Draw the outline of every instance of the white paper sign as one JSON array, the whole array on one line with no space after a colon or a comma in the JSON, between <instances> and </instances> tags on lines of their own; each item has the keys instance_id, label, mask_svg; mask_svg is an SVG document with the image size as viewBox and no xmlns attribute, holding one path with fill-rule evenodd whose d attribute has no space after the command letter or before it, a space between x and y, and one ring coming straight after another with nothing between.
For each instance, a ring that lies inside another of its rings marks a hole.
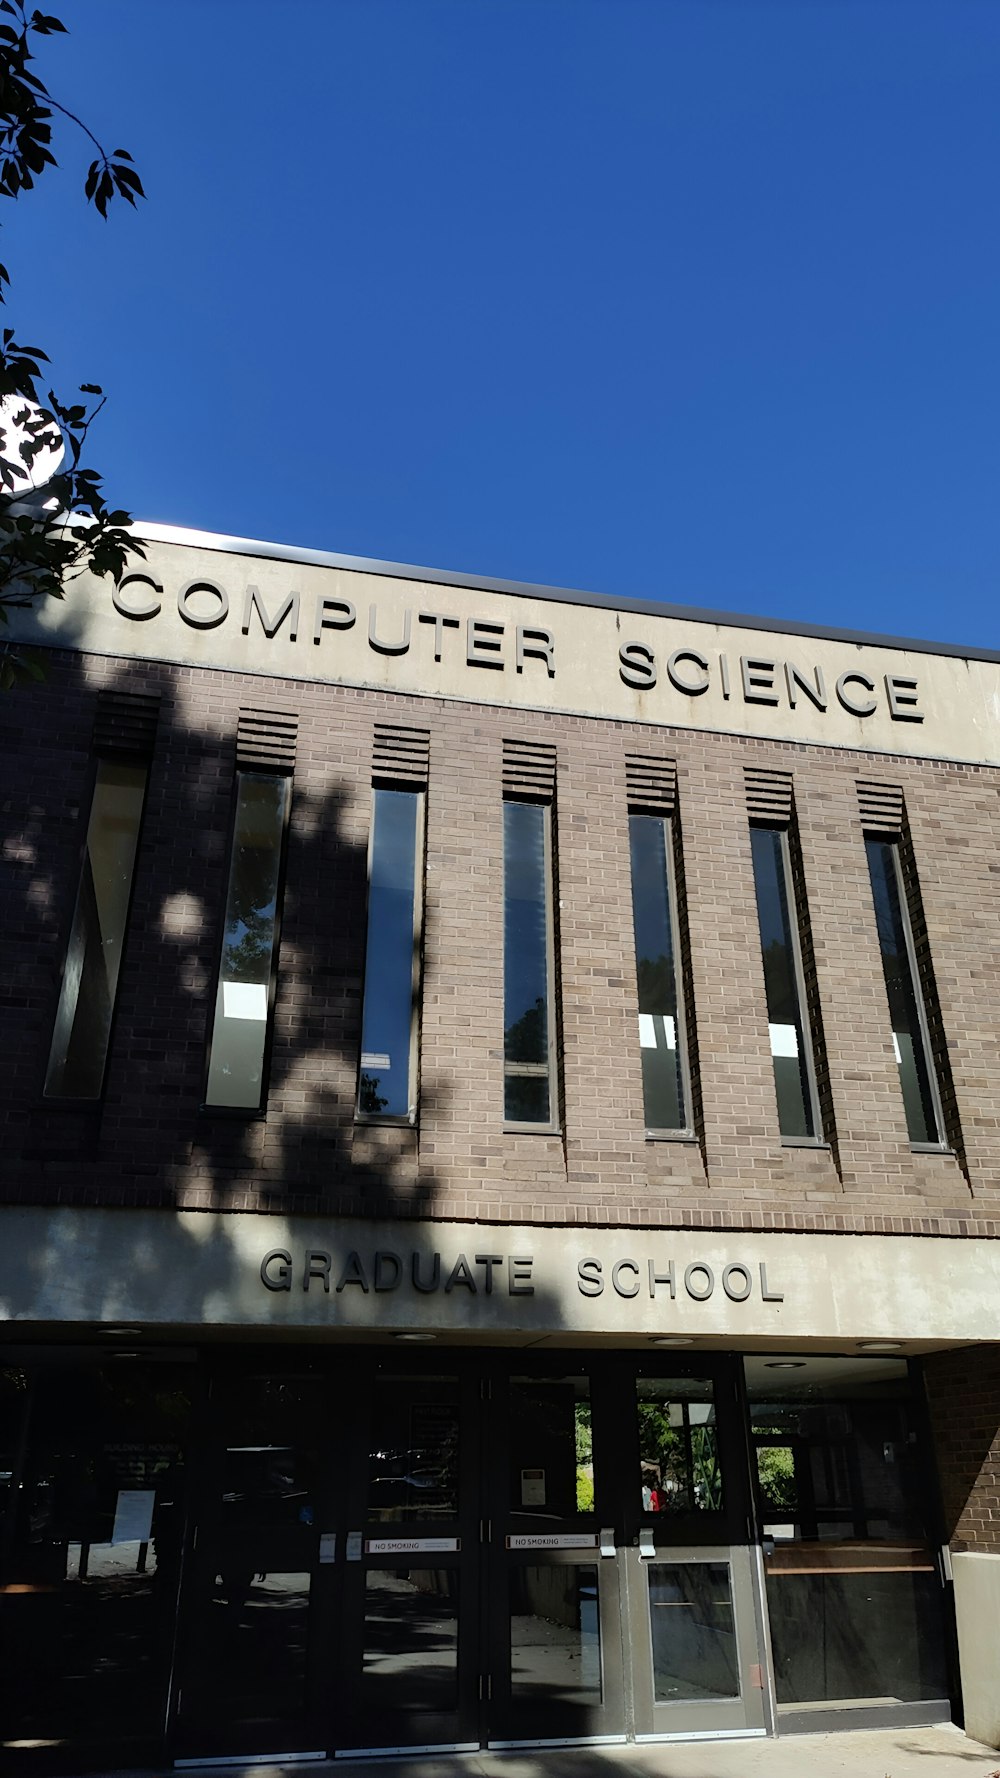
<instances>
[{"instance_id":1,"label":"white paper sign","mask_svg":"<svg viewBox=\"0 0 1000 1778\"><path fill-rule=\"evenodd\" d=\"M546 1505L546 1471L542 1468L526 1468L521 1470L521 1504L526 1506L531 1505Z\"/></svg>"},{"instance_id":2,"label":"white paper sign","mask_svg":"<svg viewBox=\"0 0 1000 1778\"><path fill-rule=\"evenodd\" d=\"M322 1533L319 1540L319 1561L321 1565L333 1564L336 1559L336 1550L337 1538L335 1533Z\"/></svg>"},{"instance_id":3,"label":"white paper sign","mask_svg":"<svg viewBox=\"0 0 1000 1778\"><path fill-rule=\"evenodd\" d=\"M155 1500L155 1490L120 1490L117 1495L116 1508L111 1543L116 1544L131 1542L149 1542L151 1535L152 1519Z\"/></svg>"}]
</instances>

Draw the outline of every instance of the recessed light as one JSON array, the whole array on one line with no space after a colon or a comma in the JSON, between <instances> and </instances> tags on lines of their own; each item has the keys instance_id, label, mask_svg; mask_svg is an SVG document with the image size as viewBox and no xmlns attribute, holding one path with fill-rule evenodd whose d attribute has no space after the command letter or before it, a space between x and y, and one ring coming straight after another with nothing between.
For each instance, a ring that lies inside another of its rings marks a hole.
<instances>
[{"instance_id":1,"label":"recessed light","mask_svg":"<svg viewBox=\"0 0 1000 1778\"><path fill-rule=\"evenodd\" d=\"M902 1350L902 1342L887 1340L868 1340L858 1342L858 1349L863 1352L874 1353L881 1353L896 1352Z\"/></svg>"},{"instance_id":2,"label":"recessed light","mask_svg":"<svg viewBox=\"0 0 1000 1778\"><path fill-rule=\"evenodd\" d=\"M117 1325L115 1326L104 1326L98 1329L99 1333L105 1337L126 1337L131 1339L141 1337L143 1328Z\"/></svg>"},{"instance_id":3,"label":"recessed light","mask_svg":"<svg viewBox=\"0 0 1000 1778\"><path fill-rule=\"evenodd\" d=\"M693 1344L692 1338L684 1336L660 1336L651 1338L651 1344L658 1347L676 1348L689 1346Z\"/></svg>"},{"instance_id":4,"label":"recessed light","mask_svg":"<svg viewBox=\"0 0 1000 1778\"><path fill-rule=\"evenodd\" d=\"M427 1332L401 1332L392 1334L394 1339L401 1342L418 1343L428 1343L436 1340L436 1334Z\"/></svg>"},{"instance_id":5,"label":"recessed light","mask_svg":"<svg viewBox=\"0 0 1000 1778\"><path fill-rule=\"evenodd\" d=\"M794 1369L805 1368L805 1361L783 1360L765 1361L765 1368L782 1370L785 1369Z\"/></svg>"}]
</instances>

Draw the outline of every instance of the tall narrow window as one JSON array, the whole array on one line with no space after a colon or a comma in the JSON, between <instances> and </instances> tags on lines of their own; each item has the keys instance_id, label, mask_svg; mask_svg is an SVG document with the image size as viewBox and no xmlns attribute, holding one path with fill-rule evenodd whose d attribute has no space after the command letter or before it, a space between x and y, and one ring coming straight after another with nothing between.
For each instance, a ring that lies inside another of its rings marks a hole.
<instances>
[{"instance_id":1,"label":"tall narrow window","mask_svg":"<svg viewBox=\"0 0 1000 1778\"><path fill-rule=\"evenodd\" d=\"M867 835L865 839L894 1045L910 1142L937 1145L944 1141L943 1121L937 1083L931 1061L926 1011L919 985L913 939L901 871L900 840Z\"/></svg>"},{"instance_id":2,"label":"tall narrow window","mask_svg":"<svg viewBox=\"0 0 1000 1778\"><path fill-rule=\"evenodd\" d=\"M504 805L504 1021L505 1121L513 1125L550 1126L556 1122L554 1008L554 970L552 941L551 810L549 806L508 800Z\"/></svg>"},{"instance_id":3,"label":"tall narrow window","mask_svg":"<svg viewBox=\"0 0 1000 1778\"><path fill-rule=\"evenodd\" d=\"M781 1137L787 1140L815 1141L820 1132L813 1052L813 1037L806 1008L800 939L804 910L797 905L791 861L788 826L754 824L751 828L752 859L764 971L770 1040ZM791 785L782 774L767 774L775 783L769 786L771 792L787 790L787 812L791 817ZM750 782L750 807L753 812L758 786Z\"/></svg>"},{"instance_id":4,"label":"tall narrow window","mask_svg":"<svg viewBox=\"0 0 1000 1778\"><path fill-rule=\"evenodd\" d=\"M419 988L424 794L377 787L374 791L369 861L368 923L357 1113L363 1116L414 1122L417 1109Z\"/></svg>"},{"instance_id":5,"label":"tall narrow window","mask_svg":"<svg viewBox=\"0 0 1000 1778\"><path fill-rule=\"evenodd\" d=\"M206 1096L207 1106L256 1110L264 1104L265 1070L273 1000L284 835L292 785L288 775L238 770L235 816Z\"/></svg>"},{"instance_id":6,"label":"tall narrow window","mask_svg":"<svg viewBox=\"0 0 1000 1778\"><path fill-rule=\"evenodd\" d=\"M632 898L638 992L638 1015L646 1128L652 1132L683 1130L690 1125L685 1075L684 1010L671 853L671 831L669 819L634 812L629 819Z\"/></svg>"},{"instance_id":7,"label":"tall narrow window","mask_svg":"<svg viewBox=\"0 0 1000 1778\"><path fill-rule=\"evenodd\" d=\"M81 873L44 1087L47 1097L98 1100L102 1090L121 963L147 777L147 764L102 757L98 763Z\"/></svg>"}]
</instances>

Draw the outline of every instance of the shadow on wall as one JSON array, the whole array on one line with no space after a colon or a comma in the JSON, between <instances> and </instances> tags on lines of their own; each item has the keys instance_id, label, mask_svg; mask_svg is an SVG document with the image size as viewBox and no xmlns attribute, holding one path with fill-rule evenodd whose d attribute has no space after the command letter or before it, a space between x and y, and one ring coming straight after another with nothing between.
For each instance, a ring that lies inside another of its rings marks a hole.
<instances>
[{"instance_id":1,"label":"shadow on wall","mask_svg":"<svg viewBox=\"0 0 1000 1778\"><path fill-rule=\"evenodd\" d=\"M236 676L212 678L212 703L191 671L155 663L123 671L118 664L59 651L47 654L47 683L5 694L0 707L5 772L2 911L8 958L0 990L0 1060L6 1085L0 1199L10 1203L65 1203L399 1216L431 1213L439 1190L414 1129L354 1125L365 952L369 792L363 750L356 784L336 768L342 724L338 689L276 681L250 692ZM240 703L251 696L276 711L301 710L299 761L293 786L266 1119L250 1113L204 1111L208 1039L215 999L234 801L236 728ZM87 1106L59 1104L41 1097L92 797L92 727L98 691L160 693L161 699L102 1102Z\"/></svg>"}]
</instances>

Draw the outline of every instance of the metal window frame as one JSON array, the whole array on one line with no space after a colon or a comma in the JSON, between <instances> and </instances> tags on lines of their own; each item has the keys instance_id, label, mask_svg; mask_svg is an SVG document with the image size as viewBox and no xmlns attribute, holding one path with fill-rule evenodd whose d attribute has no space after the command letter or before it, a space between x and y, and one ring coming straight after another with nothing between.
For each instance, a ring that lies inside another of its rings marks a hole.
<instances>
[{"instance_id":1,"label":"metal window frame","mask_svg":"<svg viewBox=\"0 0 1000 1778\"><path fill-rule=\"evenodd\" d=\"M929 1088L931 1106L937 1133L936 1137L928 1141L909 1138L911 1148L916 1152L950 1152L925 1002L921 986L909 908L909 900L902 870L900 851L905 836L881 834L873 831L864 833L864 839L889 848L891 856L910 980ZM885 959L880 937L879 952L885 977Z\"/></svg>"},{"instance_id":2,"label":"metal window frame","mask_svg":"<svg viewBox=\"0 0 1000 1778\"><path fill-rule=\"evenodd\" d=\"M204 1071L204 1095L199 1108L200 1114L224 1120L249 1121L266 1118L274 1035L276 994L283 913L288 840L293 792L293 774L288 771L265 771L257 767L237 767L234 773L230 812L224 896L222 903L211 1013L206 1036ZM218 991L225 947L226 917L232 873L236 827L241 782L245 778L262 778L281 782L285 793L280 835L274 926L268 982L266 1032L261 1064L261 1088L257 1106L218 1105L207 1098L217 1017Z\"/></svg>"},{"instance_id":3,"label":"metal window frame","mask_svg":"<svg viewBox=\"0 0 1000 1778\"><path fill-rule=\"evenodd\" d=\"M359 1125L416 1128L419 1117L419 1050L426 864L426 787L374 783L372 787L366 869L365 962L363 966L361 1001L361 1028L358 1041L358 1060L354 1108L354 1122ZM375 836L376 799L380 791L413 796L417 802L414 844L414 874L411 967L411 1001L408 1070L408 1108L406 1114L366 1113L360 1107L361 1061L365 1003L371 891Z\"/></svg>"},{"instance_id":4,"label":"metal window frame","mask_svg":"<svg viewBox=\"0 0 1000 1778\"><path fill-rule=\"evenodd\" d=\"M815 1065L815 1039L807 996L801 944L801 930L806 911L800 904L792 865L789 828L754 819L750 824L751 828L778 834L786 900L791 916L789 923L792 960L799 1014L805 1045L805 1073L807 1090L813 1125L813 1136L787 1136L781 1131L781 1145L791 1147L828 1148L823 1125Z\"/></svg>"},{"instance_id":5,"label":"metal window frame","mask_svg":"<svg viewBox=\"0 0 1000 1778\"><path fill-rule=\"evenodd\" d=\"M48 1110L99 1110L103 1103L106 1089L109 1063L114 1043L119 1005L121 972L124 968L131 925L136 883L146 817L153 760L150 754L107 752L101 750L92 755L88 774L89 786L86 823L78 853L75 893L62 937L62 955L38 1102ZM115 763L143 767L145 774L122 936L122 951L118 982L111 1010L99 1091L91 1096L48 1093L46 1087L69 956L69 949L82 887L84 863L87 855L90 827L101 767Z\"/></svg>"},{"instance_id":6,"label":"metal window frame","mask_svg":"<svg viewBox=\"0 0 1000 1778\"><path fill-rule=\"evenodd\" d=\"M676 1008L675 1021L678 1045L682 1122L677 1126L662 1127L646 1124L645 1133L648 1140L673 1140L688 1141L696 1139L693 1117L693 1100L687 1022L685 984L677 887L676 848L678 836L673 815L654 815L640 809L628 809L630 829L633 818L657 822L663 830L668 919L670 923ZM635 883L630 884L634 914ZM638 958L634 951L633 935L634 964L637 970Z\"/></svg>"},{"instance_id":7,"label":"metal window frame","mask_svg":"<svg viewBox=\"0 0 1000 1778\"><path fill-rule=\"evenodd\" d=\"M558 1069L558 1024L556 1000L554 856L553 839L553 803L525 796L504 797L504 806L517 805L539 808L543 816L543 873L546 956L547 1029L546 1061L541 1063L510 1063L503 1058L504 1094L508 1078L547 1078L549 1086L549 1120L536 1122L503 1118L502 1128L505 1133L518 1133L556 1135L561 1133ZM504 885L503 889L504 913L506 917L506 838L503 856Z\"/></svg>"}]
</instances>

